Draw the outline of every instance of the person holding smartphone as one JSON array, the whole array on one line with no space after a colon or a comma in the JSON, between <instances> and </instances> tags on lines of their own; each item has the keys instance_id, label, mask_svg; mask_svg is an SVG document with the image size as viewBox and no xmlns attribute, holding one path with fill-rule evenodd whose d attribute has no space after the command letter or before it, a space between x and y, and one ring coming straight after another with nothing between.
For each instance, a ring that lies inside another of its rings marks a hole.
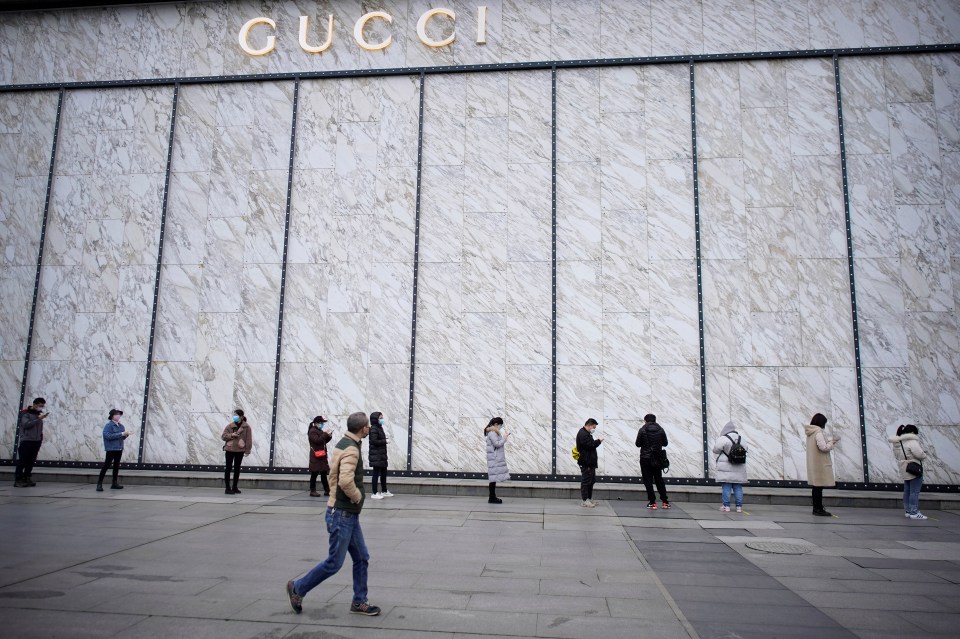
<instances>
[{"instance_id":1,"label":"person holding smartphone","mask_svg":"<svg viewBox=\"0 0 960 639\"><path fill-rule=\"evenodd\" d=\"M329 461L326 446L332 439L332 429L327 426L327 420L322 416L318 414L308 426L308 440L310 448L310 457L308 467L310 474L310 497L321 497L316 489L317 476L321 478L323 489L323 496L330 496L330 489L328 481L329 467Z\"/></svg>"},{"instance_id":2,"label":"person holding smartphone","mask_svg":"<svg viewBox=\"0 0 960 639\"><path fill-rule=\"evenodd\" d=\"M118 480L119 466L123 451L124 441L130 434L120 422L123 411L116 409L110 409L108 420L103 429L103 440L106 457L100 472L96 490L101 493L103 489L102 484L108 468L112 464L112 480L111 489L123 489Z\"/></svg>"},{"instance_id":3,"label":"person holding smartphone","mask_svg":"<svg viewBox=\"0 0 960 639\"><path fill-rule=\"evenodd\" d=\"M43 441L43 424L49 413L45 411L45 398L39 397L34 399L32 404L21 411L18 417L18 428L20 436L15 473L14 487L31 487L37 485L32 479L32 470Z\"/></svg>"},{"instance_id":4,"label":"person holding smartphone","mask_svg":"<svg viewBox=\"0 0 960 639\"><path fill-rule=\"evenodd\" d=\"M230 423L225 427L221 437L225 443L223 449L225 453L225 494L231 495L241 493L238 487L241 463L244 457L249 455L252 450L252 432L242 409L236 409ZM231 470L232 471L232 487L230 481Z\"/></svg>"}]
</instances>

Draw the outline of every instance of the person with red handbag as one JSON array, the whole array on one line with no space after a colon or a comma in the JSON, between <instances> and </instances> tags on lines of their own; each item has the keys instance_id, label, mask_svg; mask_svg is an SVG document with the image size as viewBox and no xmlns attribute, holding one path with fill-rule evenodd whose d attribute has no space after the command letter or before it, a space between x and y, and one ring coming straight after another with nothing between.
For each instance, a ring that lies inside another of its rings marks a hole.
<instances>
[{"instance_id":1,"label":"person with red handbag","mask_svg":"<svg viewBox=\"0 0 960 639\"><path fill-rule=\"evenodd\" d=\"M330 496L330 490L328 481L329 463L326 446L332 440L332 429L325 426L327 420L318 414L308 426L308 437L310 449L309 467L310 475L310 497L317 497L322 495L316 491L316 482L319 474L324 491L322 496Z\"/></svg>"}]
</instances>

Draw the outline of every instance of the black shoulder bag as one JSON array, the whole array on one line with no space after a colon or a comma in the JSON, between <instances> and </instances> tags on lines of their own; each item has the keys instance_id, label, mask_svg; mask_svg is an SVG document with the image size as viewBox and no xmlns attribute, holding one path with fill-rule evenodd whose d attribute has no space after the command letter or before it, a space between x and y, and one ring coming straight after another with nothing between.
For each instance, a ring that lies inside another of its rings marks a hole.
<instances>
[{"instance_id":1,"label":"black shoulder bag","mask_svg":"<svg viewBox=\"0 0 960 639\"><path fill-rule=\"evenodd\" d=\"M904 454L904 457L907 462L906 469L908 473L916 476L917 477L922 477L923 472L923 468L921 464L916 461L912 461L908 459L907 454L903 445L902 441L900 441L901 448Z\"/></svg>"}]
</instances>

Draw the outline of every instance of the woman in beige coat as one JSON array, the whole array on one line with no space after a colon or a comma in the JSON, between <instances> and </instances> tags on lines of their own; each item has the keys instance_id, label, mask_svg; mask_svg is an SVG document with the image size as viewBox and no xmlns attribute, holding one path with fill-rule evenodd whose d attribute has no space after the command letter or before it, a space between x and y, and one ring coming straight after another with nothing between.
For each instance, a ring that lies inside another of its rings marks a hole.
<instances>
[{"instance_id":1,"label":"woman in beige coat","mask_svg":"<svg viewBox=\"0 0 960 639\"><path fill-rule=\"evenodd\" d=\"M839 440L837 436L829 437L823 432L828 419L823 414L818 413L813 416L810 425L805 427L806 440L806 453L808 484L812 487L813 515L830 517L830 513L823 508L823 487L835 487L835 481L831 456L831 452Z\"/></svg>"},{"instance_id":2,"label":"woman in beige coat","mask_svg":"<svg viewBox=\"0 0 960 639\"><path fill-rule=\"evenodd\" d=\"M919 495L923 480L922 475L917 475L907 472L907 466L910 461L922 462L926 457L926 453L920 445L918 428L914 424L900 425L895 435L889 439L893 447L894 456L898 462L901 475L904 482L904 492L903 501L906 518L921 520L928 518L919 511Z\"/></svg>"}]
</instances>

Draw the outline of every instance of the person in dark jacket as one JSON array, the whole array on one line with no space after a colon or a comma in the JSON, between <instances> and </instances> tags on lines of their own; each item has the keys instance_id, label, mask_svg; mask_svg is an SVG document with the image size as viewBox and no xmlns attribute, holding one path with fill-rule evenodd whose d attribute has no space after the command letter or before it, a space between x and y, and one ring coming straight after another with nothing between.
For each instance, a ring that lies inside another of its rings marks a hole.
<instances>
[{"instance_id":1,"label":"person in dark jacket","mask_svg":"<svg viewBox=\"0 0 960 639\"><path fill-rule=\"evenodd\" d=\"M310 449L310 455L308 468L310 472L310 497L317 497L322 496L316 490L316 482L319 474L324 489L323 496L330 496L330 490L328 481L329 463L326 446L332 440L332 430L325 426L327 420L318 414L308 426L308 438Z\"/></svg>"},{"instance_id":2,"label":"person in dark jacket","mask_svg":"<svg viewBox=\"0 0 960 639\"><path fill-rule=\"evenodd\" d=\"M669 510L670 506L662 476L662 470L660 463L663 448L667 447L668 439L664 429L657 423L655 414L647 414L644 418L644 424L639 430L636 441L636 445L640 450L640 464L643 481L645 485L648 498L647 509L656 510L657 506L653 485L655 481L662 503L662 508Z\"/></svg>"},{"instance_id":3,"label":"person in dark jacket","mask_svg":"<svg viewBox=\"0 0 960 639\"><path fill-rule=\"evenodd\" d=\"M32 469L38 455L43 439L43 423L49 413L45 411L45 398L39 397L34 400L32 404L21 411L18 417L19 442L14 487L31 487L37 485L32 479Z\"/></svg>"},{"instance_id":4,"label":"person in dark jacket","mask_svg":"<svg viewBox=\"0 0 960 639\"><path fill-rule=\"evenodd\" d=\"M108 468L112 464L112 482L111 489L123 489L118 480L119 466L123 451L125 440L130 434L120 422L123 411L116 409L110 409L108 420L103 429L103 442L106 455L105 460L99 474L96 491L103 492L102 484Z\"/></svg>"},{"instance_id":5,"label":"person in dark jacket","mask_svg":"<svg viewBox=\"0 0 960 639\"><path fill-rule=\"evenodd\" d=\"M580 467L582 479L581 484L581 507L593 508L597 505L592 499L593 488L596 478L596 470L598 466L598 458L597 449L603 441L602 437L594 440L593 434L599 423L593 418L589 418L578 432L576 438L576 445L579 455L577 462Z\"/></svg>"},{"instance_id":6,"label":"person in dark jacket","mask_svg":"<svg viewBox=\"0 0 960 639\"><path fill-rule=\"evenodd\" d=\"M372 499L381 499L394 496L387 488L388 448L389 439L384 429L385 418L381 412L372 412L369 417L370 423L369 446L368 458L372 471ZM378 478L382 489L377 491Z\"/></svg>"}]
</instances>

